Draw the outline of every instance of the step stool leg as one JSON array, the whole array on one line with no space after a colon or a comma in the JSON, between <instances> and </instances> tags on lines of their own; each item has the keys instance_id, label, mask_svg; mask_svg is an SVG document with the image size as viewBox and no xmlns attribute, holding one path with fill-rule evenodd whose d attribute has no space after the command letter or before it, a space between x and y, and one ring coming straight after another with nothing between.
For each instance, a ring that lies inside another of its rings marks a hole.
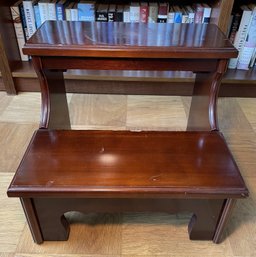
<instances>
[{"instance_id":1,"label":"step stool leg","mask_svg":"<svg viewBox=\"0 0 256 257\"><path fill-rule=\"evenodd\" d=\"M54 200L45 198L47 199L34 199L34 204L36 211L43 239L43 240L50 241L64 241L68 240L70 229L70 228L69 224L64 215L65 211L61 207L59 204L58 200L54 201Z\"/></svg>"},{"instance_id":2,"label":"step stool leg","mask_svg":"<svg viewBox=\"0 0 256 257\"><path fill-rule=\"evenodd\" d=\"M35 210L32 199L30 198L20 198L22 206L26 216L27 222L29 226L33 239L35 243L40 244L43 242L43 238L41 232L40 226L38 222L37 216Z\"/></svg>"},{"instance_id":3,"label":"step stool leg","mask_svg":"<svg viewBox=\"0 0 256 257\"><path fill-rule=\"evenodd\" d=\"M235 199L227 199L224 204L223 208L216 230L213 240L214 243L220 243L222 239L222 235L225 227L231 215L233 209L235 205L236 201Z\"/></svg>"},{"instance_id":4,"label":"step stool leg","mask_svg":"<svg viewBox=\"0 0 256 257\"><path fill-rule=\"evenodd\" d=\"M192 240L213 240L215 243L214 238L216 228L218 224L219 218L222 212L223 205L225 202L225 200L208 200L203 203L199 203L193 207L193 212L194 214L191 219L188 228L189 238Z\"/></svg>"}]
</instances>

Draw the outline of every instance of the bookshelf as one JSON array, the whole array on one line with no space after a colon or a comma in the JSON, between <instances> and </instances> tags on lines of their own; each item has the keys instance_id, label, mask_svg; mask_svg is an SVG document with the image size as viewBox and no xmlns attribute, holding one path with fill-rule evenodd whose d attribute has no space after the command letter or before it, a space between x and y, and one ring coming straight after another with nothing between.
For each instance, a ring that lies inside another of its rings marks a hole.
<instances>
[{"instance_id":1,"label":"bookshelf","mask_svg":"<svg viewBox=\"0 0 256 257\"><path fill-rule=\"evenodd\" d=\"M160 94L188 95L191 94L194 77L193 73L175 72L160 72L156 73L150 72L136 72L104 71L77 71L68 71L65 75L65 79L67 87L67 91L72 92L82 92L105 93L110 91L112 93L133 93L137 94L146 93L155 93L154 88L161 87ZM20 60L19 51L15 35L14 27L11 20L11 15L9 6L17 1L0 0L0 90L4 90L9 94L15 94L21 91L39 91L39 86L36 75L32 66L29 62L23 62ZM237 96L249 96L256 95L256 84L255 80L256 74L256 69L247 71L235 70L229 70L224 78L221 89L220 95ZM227 29L230 15L233 7L238 1L230 0L221 0L209 1L205 0L204 2L208 2L212 4L212 8L211 23L217 24L221 30L225 33ZM181 1L185 4L190 4L195 1ZM86 83L86 89L82 84Z\"/></svg>"}]
</instances>

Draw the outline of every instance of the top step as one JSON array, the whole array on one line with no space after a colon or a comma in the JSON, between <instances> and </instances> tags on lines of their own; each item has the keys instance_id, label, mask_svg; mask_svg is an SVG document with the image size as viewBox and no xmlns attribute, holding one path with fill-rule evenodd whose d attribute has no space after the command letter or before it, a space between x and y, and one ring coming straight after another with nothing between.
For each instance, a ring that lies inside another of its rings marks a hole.
<instances>
[{"instance_id":1,"label":"top step","mask_svg":"<svg viewBox=\"0 0 256 257\"><path fill-rule=\"evenodd\" d=\"M46 21L27 42L23 50L24 54L33 55L55 56L104 57L117 57L156 58L180 58L225 59L237 57L237 51L225 36L215 24L180 24L158 23L121 23L68 21Z\"/></svg>"}]
</instances>

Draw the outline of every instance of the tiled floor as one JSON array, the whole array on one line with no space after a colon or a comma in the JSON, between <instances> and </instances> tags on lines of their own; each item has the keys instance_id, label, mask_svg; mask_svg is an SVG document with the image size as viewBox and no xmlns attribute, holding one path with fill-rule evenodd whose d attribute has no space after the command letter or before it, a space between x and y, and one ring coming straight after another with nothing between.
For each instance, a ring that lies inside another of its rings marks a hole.
<instances>
[{"instance_id":1,"label":"tiled floor","mask_svg":"<svg viewBox=\"0 0 256 257\"><path fill-rule=\"evenodd\" d=\"M16 96L7 96L4 92L0 92L0 144L1 148L0 165L0 257L66 257L70 256L93 257L113 256L134 257L149 257L153 256L162 257L256 257L256 251L256 135L256 99L220 98L218 111L220 127L226 138L230 148L249 188L250 192L250 198L238 202L226 231L226 238L221 244L216 245L211 242L195 241L189 241L187 233L187 226L190 214L181 214L173 215L162 213L155 214L149 213L98 214L94 213L84 215L77 213L69 213L69 220L72 224L70 237L67 242L46 242L41 245L37 245L33 243L21 206L18 199L7 198L6 193L7 188L20 161L33 132L38 126L40 114L40 95L36 93L23 93ZM69 94L68 97L73 128L98 129L185 130L190 97L164 96L129 96L89 95Z\"/></svg>"}]
</instances>

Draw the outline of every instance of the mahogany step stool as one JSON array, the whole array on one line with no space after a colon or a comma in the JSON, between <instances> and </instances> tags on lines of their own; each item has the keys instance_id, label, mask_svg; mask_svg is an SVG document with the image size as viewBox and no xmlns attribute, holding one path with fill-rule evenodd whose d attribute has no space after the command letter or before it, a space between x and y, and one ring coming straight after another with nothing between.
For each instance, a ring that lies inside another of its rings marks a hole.
<instances>
[{"instance_id":1,"label":"mahogany step stool","mask_svg":"<svg viewBox=\"0 0 256 257\"><path fill-rule=\"evenodd\" d=\"M8 190L8 197L20 197L35 243L41 243L45 240L68 240L69 225L63 214L69 211L94 212L124 212L137 211L172 212L190 211L193 215L189 224L189 239L212 240L216 243L220 242L222 233L227 222L236 199L248 196L248 191L223 136L218 129L216 110L217 95L222 76L226 69L228 59L237 56L237 51L215 25L188 24L91 23L83 22L46 21L25 45L24 53L31 55L40 82L42 95L42 113L40 127L34 134ZM196 73L195 83L188 121L187 131L177 132L84 131L71 129L63 77L63 72L67 69L149 70L179 70L192 71Z\"/></svg>"}]
</instances>

